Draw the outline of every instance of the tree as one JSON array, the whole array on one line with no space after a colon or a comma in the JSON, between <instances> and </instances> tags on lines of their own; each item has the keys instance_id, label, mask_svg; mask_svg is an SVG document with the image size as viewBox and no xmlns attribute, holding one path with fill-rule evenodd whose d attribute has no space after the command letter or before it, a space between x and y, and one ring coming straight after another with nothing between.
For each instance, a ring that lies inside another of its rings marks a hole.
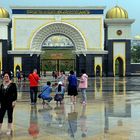
<instances>
[{"instance_id":1,"label":"tree","mask_svg":"<svg viewBox=\"0 0 140 140\"><path fill-rule=\"evenodd\" d=\"M140 63L140 46L133 46L131 49L131 62L134 63Z\"/></svg>"}]
</instances>

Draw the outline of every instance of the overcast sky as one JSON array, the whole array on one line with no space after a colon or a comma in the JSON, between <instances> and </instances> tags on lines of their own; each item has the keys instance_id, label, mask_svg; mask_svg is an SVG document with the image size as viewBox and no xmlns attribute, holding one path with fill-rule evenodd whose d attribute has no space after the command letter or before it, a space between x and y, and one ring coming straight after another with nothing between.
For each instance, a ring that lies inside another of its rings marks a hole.
<instances>
[{"instance_id":1,"label":"overcast sky","mask_svg":"<svg viewBox=\"0 0 140 140\"><path fill-rule=\"evenodd\" d=\"M140 35L140 19L139 15L140 11L140 0L0 0L0 7L4 7L5 8L10 12L11 12L10 6L104 6L106 7L105 12L105 13L111 8L117 5L123 7L128 13L130 19L135 19L135 23L132 24L132 36Z\"/></svg>"}]
</instances>

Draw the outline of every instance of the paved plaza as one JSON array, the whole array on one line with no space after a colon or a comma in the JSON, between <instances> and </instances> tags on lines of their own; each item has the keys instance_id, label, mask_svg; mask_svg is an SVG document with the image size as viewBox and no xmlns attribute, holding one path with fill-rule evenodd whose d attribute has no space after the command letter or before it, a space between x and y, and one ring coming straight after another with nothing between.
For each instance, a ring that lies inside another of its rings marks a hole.
<instances>
[{"instance_id":1,"label":"paved plaza","mask_svg":"<svg viewBox=\"0 0 140 140\"><path fill-rule=\"evenodd\" d=\"M14 117L13 132L12 136L8 136L5 134L7 126L7 117L5 117L3 128L3 132L1 136L0 135L0 140L30 140L34 139L39 140L140 140L140 83L140 77L129 77L123 78L115 77L117 78L105 77L101 78L97 77L98 78L89 78L89 87L87 92L88 100L87 105L83 105L80 103L81 99L81 95L79 91L77 102L74 106L70 104L70 99L66 91L65 96L64 103L57 106L53 100L49 106L43 106L42 102L39 98L36 106L31 106L29 96L29 85L28 81L19 83L17 83L18 91L18 98L14 113ZM40 86L46 83L47 80L52 80L45 77L41 79Z\"/></svg>"}]
</instances>

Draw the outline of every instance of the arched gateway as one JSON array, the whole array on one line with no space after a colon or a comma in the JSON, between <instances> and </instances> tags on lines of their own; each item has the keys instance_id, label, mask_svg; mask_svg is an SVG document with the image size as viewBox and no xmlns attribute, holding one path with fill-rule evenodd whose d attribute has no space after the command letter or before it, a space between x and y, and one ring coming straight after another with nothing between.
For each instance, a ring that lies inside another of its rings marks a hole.
<instances>
[{"instance_id":1,"label":"arched gateway","mask_svg":"<svg viewBox=\"0 0 140 140\"><path fill-rule=\"evenodd\" d=\"M63 70L68 71L72 69L75 70L76 66L75 61L76 57L75 56L75 51L85 50L86 46L85 40L82 34L78 29L71 25L66 23L59 22L55 22L46 25L38 29L34 34L31 41L30 46L31 50L37 50L41 52L40 57L40 70L41 74L45 73L45 71L58 71ZM73 53L73 55L69 56L66 57L67 53ZM69 46L67 43L66 45L68 39L69 41ZM51 38L53 39L48 39ZM47 44L46 46L44 45ZM55 49L55 53L54 51Z\"/></svg>"},{"instance_id":2,"label":"arched gateway","mask_svg":"<svg viewBox=\"0 0 140 140\"><path fill-rule=\"evenodd\" d=\"M74 6L68 7L21 7L15 6L10 8L12 9L11 20L8 15L2 13L0 21L1 28L0 29L1 36L0 37L0 63L1 70L11 70L16 74L16 65L20 66L20 70L27 74L35 68L37 68L39 73L45 70L58 70L58 71L62 69L67 70L75 69L78 76L81 74L81 70L85 69L87 74L90 76L116 76L118 70L120 76L121 75L126 76L131 74L130 53L131 39L131 24L135 21L132 19L128 19L128 15L127 11L120 7L116 6L109 10L106 15L106 18L104 19L104 7L100 6L99 7L95 6L75 7ZM120 60L120 65L117 65L116 60L119 55L123 60L123 66L120 66L122 64ZM70 68L70 64L74 66ZM119 66L118 69L115 67ZM9 22L12 21L12 24Z\"/></svg>"},{"instance_id":3,"label":"arched gateway","mask_svg":"<svg viewBox=\"0 0 140 140\"><path fill-rule=\"evenodd\" d=\"M56 22L57 23L52 23L44 26L39 29L34 35L32 39L31 46L31 50L41 50L44 40L51 36L56 34L60 34L65 36L69 38L73 43L75 48L75 50L85 50L85 46L86 46L84 37L83 36L79 30L73 26L66 23L62 23Z\"/></svg>"}]
</instances>

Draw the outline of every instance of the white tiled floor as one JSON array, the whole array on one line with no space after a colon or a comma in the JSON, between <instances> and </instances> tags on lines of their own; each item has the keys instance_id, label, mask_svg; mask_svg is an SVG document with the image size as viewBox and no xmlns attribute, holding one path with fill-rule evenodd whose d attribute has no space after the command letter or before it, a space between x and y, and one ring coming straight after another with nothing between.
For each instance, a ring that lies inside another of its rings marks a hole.
<instances>
[{"instance_id":1,"label":"white tiled floor","mask_svg":"<svg viewBox=\"0 0 140 140\"><path fill-rule=\"evenodd\" d=\"M140 92L139 88L140 78L135 78L125 78L120 79L116 78L91 79L89 83L89 89L92 89L87 92L88 100L87 106L80 103L80 92L77 101L76 105L71 105L69 97L66 94L64 104L57 106L53 100L50 104L50 106L42 106L41 101L42 100L38 100L38 104L35 106L30 105L29 95L28 91L24 92L20 89L18 100L14 111L13 136L9 136L5 135L7 123L7 118L5 117L3 128L3 133L0 137L0 140L30 140L34 139L41 140L140 140ZM137 82L134 81L139 81L139 83Z\"/></svg>"}]
</instances>

